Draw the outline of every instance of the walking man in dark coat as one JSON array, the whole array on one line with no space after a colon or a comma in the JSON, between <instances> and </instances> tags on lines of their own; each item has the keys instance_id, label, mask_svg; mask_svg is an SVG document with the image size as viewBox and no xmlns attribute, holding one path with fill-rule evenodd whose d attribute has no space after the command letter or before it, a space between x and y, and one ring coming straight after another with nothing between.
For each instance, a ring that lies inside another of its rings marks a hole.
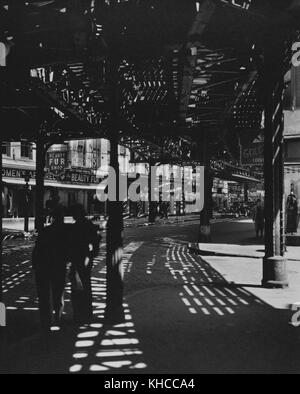
<instances>
[{"instance_id":1,"label":"walking man in dark coat","mask_svg":"<svg viewBox=\"0 0 300 394\"><path fill-rule=\"evenodd\" d=\"M71 258L72 266L71 270L72 294L72 298L74 317L75 322L82 324L91 322L93 317L92 294L91 275L94 259L99 253L99 244L101 239L97 227L90 221L86 219L84 209L80 204L73 207L72 211L75 222L72 227L71 254Z\"/></svg>"},{"instance_id":2,"label":"walking man in dark coat","mask_svg":"<svg viewBox=\"0 0 300 394\"><path fill-rule=\"evenodd\" d=\"M39 235L33 253L33 268L35 272L36 283L39 302L40 318L43 329L49 330L52 324L52 314L54 308L55 316L55 325L60 325L64 307L64 293L66 274L66 268L68 257L68 247L67 228L64 222L64 214L63 207L57 206L51 214L53 222L50 226L46 227Z\"/></svg>"}]
</instances>

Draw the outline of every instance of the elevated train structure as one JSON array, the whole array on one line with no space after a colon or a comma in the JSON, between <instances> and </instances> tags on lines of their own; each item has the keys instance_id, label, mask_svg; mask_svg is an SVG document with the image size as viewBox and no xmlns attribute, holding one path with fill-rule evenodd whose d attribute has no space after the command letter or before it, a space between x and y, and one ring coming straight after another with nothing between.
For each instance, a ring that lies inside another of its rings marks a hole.
<instances>
[{"instance_id":1,"label":"elevated train structure","mask_svg":"<svg viewBox=\"0 0 300 394\"><path fill-rule=\"evenodd\" d=\"M289 0L53 0L0 0L0 40L1 44L0 95L1 141L31 140L37 144L37 230L41 230L43 223L41 219L45 153L50 145L68 140L90 138L108 138L111 143L111 165L118 171L118 144L123 144L136 153L137 159L148 163L201 164L206 167L206 205L201 215L202 239L209 235L209 180L213 171L239 173L240 179L260 180L257 175L238 167L240 142L246 147L263 131L265 136L266 252L262 285L270 287L285 287L287 283L284 253L283 202L283 107L284 75L291 65L293 43L298 40L300 1ZM110 202L107 246L108 284L107 318L114 319L121 315L123 290L121 262L122 238L122 203ZM232 167L225 170L225 162L230 162ZM223 163L218 170L213 163Z\"/></svg>"}]
</instances>

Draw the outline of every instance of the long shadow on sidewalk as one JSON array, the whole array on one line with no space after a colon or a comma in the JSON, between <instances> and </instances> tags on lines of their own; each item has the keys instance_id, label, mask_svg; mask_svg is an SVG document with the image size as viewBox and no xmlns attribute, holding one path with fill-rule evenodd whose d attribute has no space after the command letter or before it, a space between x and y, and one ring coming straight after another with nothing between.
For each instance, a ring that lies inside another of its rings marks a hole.
<instances>
[{"instance_id":1,"label":"long shadow on sidewalk","mask_svg":"<svg viewBox=\"0 0 300 394\"><path fill-rule=\"evenodd\" d=\"M44 374L83 373L108 373L119 372L124 369L129 373L136 373L143 370L146 366L143 361L142 356L128 304L124 303L124 308L126 316L126 321L113 327L104 324L104 316L106 289L106 279L105 252L95 262L92 281L93 291L94 321L90 324L79 327L74 326L70 320L66 320L65 324L59 331L56 327L50 336L41 335L38 331L38 310L36 296L27 288L27 296L23 296L10 302L9 307L9 328L7 345L1 351L0 373ZM127 272L131 265L130 257L141 243L131 243L125 250L124 263ZM69 284L66 289L66 313L71 316L70 291ZM34 286L32 277L30 277L30 284ZM25 339L17 341L18 337Z\"/></svg>"},{"instance_id":2,"label":"long shadow on sidewalk","mask_svg":"<svg viewBox=\"0 0 300 394\"><path fill-rule=\"evenodd\" d=\"M299 373L300 367L299 333L288 324L290 317L288 311L276 310L240 286L234 286L226 281L223 276L198 256L188 254L185 245L165 238L160 255L156 253L155 264L151 264L151 274L139 256L140 250L135 257L141 263L134 264L131 277L139 278L141 285L134 294L129 295L128 299L137 331L148 367L147 372L179 373ZM155 250L160 242L158 239L158 244L152 246Z\"/></svg>"},{"instance_id":3,"label":"long shadow on sidewalk","mask_svg":"<svg viewBox=\"0 0 300 394\"><path fill-rule=\"evenodd\" d=\"M300 366L299 336L298 331L288 325L287 311L276 310L241 287L230 285L220 274L201 258L189 254L184 243L174 242L171 238L157 239L152 242L147 242L129 247L125 260L125 272L126 292L124 306L127 321L113 327L104 326L103 319L106 286L104 256L100 256L95 267L93 278L95 323L76 328L68 324L60 331L54 332L51 339L46 340L37 334L8 351L4 365L6 372L15 373L102 373L106 374L171 373L298 373ZM24 297L17 308L36 308L34 299ZM20 322L16 315L21 312L17 309L12 311L11 319ZM27 316L37 317L37 310L27 310Z\"/></svg>"}]
</instances>

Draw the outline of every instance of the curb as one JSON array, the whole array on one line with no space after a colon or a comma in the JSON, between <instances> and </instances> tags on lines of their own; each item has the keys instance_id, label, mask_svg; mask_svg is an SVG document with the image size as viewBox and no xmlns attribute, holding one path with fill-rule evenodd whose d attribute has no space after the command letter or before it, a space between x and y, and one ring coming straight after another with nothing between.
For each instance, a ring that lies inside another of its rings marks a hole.
<instances>
[{"instance_id":1,"label":"curb","mask_svg":"<svg viewBox=\"0 0 300 394\"><path fill-rule=\"evenodd\" d=\"M290 235L288 234L286 237L286 242L287 246L300 246L300 234Z\"/></svg>"},{"instance_id":2,"label":"curb","mask_svg":"<svg viewBox=\"0 0 300 394\"><path fill-rule=\"evenodd\" d=\"M187 247L189 252L196 254L200 256L209 256L228 257L236 257L245 258L262 259L262 257L260 256L247 255L237 254L231 253L233 254L218 252L205 250L201 250L196 244L193 244L189 243Z\"/></svg>"},{"instance_id":3,"label":"curb","mask_svg":"<svg viewBox=\"0 0 300 394\"><path fill-rule=\"evenodd\" d=\"M145 222L141 223L128 223L124 225L124 228L132 228L147 227L161 225L170 225L187 222L191 222L197 220L197 218L186 218L184 219L170 219L167 221L163 222L157 221L154 223ZM34 231L28 232L30 233L26 233L23 231L16 231L4 229L2 235L2 241L7 241L24 238L22 239L30 238L34 236ZM102 227L103 226L100 226L102 231L106 231L106 226Z\"/></svg>"},{"instance_id":4,"label":"curb","mask_svg":"<svg viewBox=\"0 0 300 394\"><path fill-rule=\"evenodd\" d=\"M189 243L188 242L187 248L190 253L205 257L205 256L209 256L214 257L214 256L219 257L236 257L253 259L260 260L264 258L260 256L247 255L230 253L225 253L205 250L201 250L197 244ZM287 260L293 262L300 262L300 259L291 258L287 257Z\"/></svg>"},{"instance_id":5,"label":"curb","mask_svg":"<svg viewBox=\"0 0 300 394\"><path fill-rule=\"evenodd\" d=\"M4 231L2 235L2 241L9 241L19 239L28 239L34 236L34 233L32 232L28 233L22 232L24 231L11 232Z\"/></svg>"},{"instance_id":6,"label":"curb","mask_svg":"<svg viewBox=\"0 0 300 394\"><path fill-rule=\"evenodd\" d=\"M22 238L25 238L25 234L21 232L16 232L18 233L6 233L2 234L2 239L3 243L4 241L8 241Z\"/></svg>"},{"instance_id":7,"label":"curb","mask_svg":"<svg viewBox=\"0 0 300 394\"><path fill-rule=\"evenodd\" d=\"M178 219L170 220L163 222L157 221L153 223L146 222L144 223L138 223L128 224L124 225L124 228L128 228L147 227L159 225L171 225L180 223L191 222L198 220L198 218L187 218L185 219Z\"/></svg>"},{"instance_id":8,"label":"curb","mask_svg":"<svg viewBox=\"0 0 300 394\"><path fill-rule=\"evenodd\" d=\"M198 220L198 216L192 217L194 218L188 217L176 217L176 219L168 219L168 221L163 222L157 221L154 223L145 222L141 223L129 223L124 225L124 228L135 228L146 227L166 225L175 225L181 223L193 222ZM7 230L4 229L2 236L2 241L7 241L24 238L22 239L30 238L34 236L34 231L27 233L23 231L19 231ZM225 221L230 221L236 219L222 218L224 219L218 218L214 218L216 219L212 219L212 224ZM106 227L101 227L101 231L106 231Z\"/></svg>"}]
</instances>

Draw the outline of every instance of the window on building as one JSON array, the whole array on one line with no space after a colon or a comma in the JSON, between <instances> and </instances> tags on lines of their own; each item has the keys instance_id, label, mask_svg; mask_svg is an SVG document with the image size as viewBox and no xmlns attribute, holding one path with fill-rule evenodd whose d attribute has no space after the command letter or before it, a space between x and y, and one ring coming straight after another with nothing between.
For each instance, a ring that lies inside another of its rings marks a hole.
<instances>
[{"instance_id":1,"label":"window on building","mask_svg":"<svg viewBox=\"0 0 300 394\"><path fill-rule=\"evenodd\" d=\"M2 155L11 156L11 144L8 142L2 142Z\"/></svg>"},{"instance_id":2,"label":"window on building","mask_svg":"<svg viewBox=\"0 0 300 394\"><path fill-rule=\"evenodd\" d=\"M120 155L125 156L126 156L126 148L124 146L120 146L119 149L119 151Z\"/></svg>"},{"instance_id":3,"label":"window on building","mask_svg":"<svg viewBox=\"0 0 300 394\"><path fill-rule=\"evenodd\" d=\"M284 109L289 110L295 110L300 108L300 67L292 67L290 71L286 74L285 79L287 86L284 97Z\"/></svg>"},{"instance_id":4,"label":"window on building","mask_svg":"<svg viewBox=\"0 0 300 394\"><path fill-rule=\"evenodd\" d=\"M86 145L85 141L78 141L77 146L77 166L80 167L85 167L85 157Z\"/></svg>"},{"instance_id":5,"label":"window on building","mask_svg":"<svg viewBox=\"0 0 300 394\"><path fill-rule=\"evenodd\" d=\"M287 141L285 145L286 155L286 159L287 161L300 162L300 140L289 140L291 141Z\"/></svg>"},{"instance_id":6,"label":"window on building","mask_svg":"<svg viewBox=\"0 0 300 394\"><path fill-rule=\"evenodd\" d=\"M77 149L78 153L83 153L85 149L85 142L83 141L78 141L78 144Z\"/></svg>"},{"instance_id":7,"label":"window on building","mask_svg":"<svg viewBox=\"0 0 300 394\"><path fill-rule=\"evenodd\" d=\"M21 156L22 158L26 158L32 160L33 158L33 147L32 143L25 142L21 142Z\"/></svg>"}]
</instances>

